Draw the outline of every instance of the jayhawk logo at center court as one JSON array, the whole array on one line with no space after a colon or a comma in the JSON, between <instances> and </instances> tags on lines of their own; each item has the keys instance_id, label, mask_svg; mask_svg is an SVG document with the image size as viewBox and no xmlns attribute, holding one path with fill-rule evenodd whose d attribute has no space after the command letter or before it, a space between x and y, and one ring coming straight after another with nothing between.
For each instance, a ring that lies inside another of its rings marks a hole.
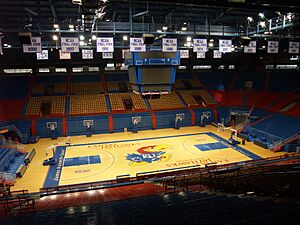
<instances>
[{"instance_id":1,"label":"jayhawk logo at center court","mask_svg":"<svg viewBox=\"0 0 300 225\"><path fill-rule=\"evenodd\" d=\"M128 154L126 157L127 160L131 161L130 166L133 166L142 165L154 162L165 162L169 160L172 156L171 154L167 154L165 150L170 149L173 147L169 145L150 145L152 146L147 146L137 149L137 153Z\"/></svg>"}]
</instances>

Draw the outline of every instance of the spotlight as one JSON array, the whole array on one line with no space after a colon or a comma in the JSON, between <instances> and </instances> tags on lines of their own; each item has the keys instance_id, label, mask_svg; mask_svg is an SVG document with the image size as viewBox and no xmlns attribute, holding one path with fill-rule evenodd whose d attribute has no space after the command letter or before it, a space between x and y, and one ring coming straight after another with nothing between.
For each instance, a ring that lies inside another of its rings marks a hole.
<instances>
[{"instance_id":1,"label":"spotlight","mask_svg":"<svg viewBox=\"0 0 300 225\"><path fill-rule=\"evenodd\" d=\"M253 17L248 16L247 19L250 23L253 22Z\"/></svg>"},{"instance_id":2,"label":"spotlight","mask_svg":"<svg viewBox=\"0 0 300 225\"><path fill-rule=\"evenodd\" d=\"M84 45L84 41L80 41L79 43L81 47L82 46Z\"/></svg>"},{"instance_id":3,"label":"spotlight","mask_svg":"<svg viewBox=\"0 0 300 225\"><path fill-rule=\"evenodd\" d=\"M126 35L123 36L123 41L127 41L128 40L128 36Z\"/></svg>"},{"instance_id":4,"label":"spotlight","mask_svg":"<svg viewBox=\"0 0 300 225\"><path fill-rule=\"evenodd\" d=\"M210 39L209 42L214 42L214 39Z\"/></svg>"},{"instance_id":5,"label":"spotlight","mask_svg":"<svg viewBox=\"0 0 300 225\"><path fill-rule=\"evenodd\" d=\"M82 35L79 36L81 37L79 37L81 41L82 41L86 38Z\"/></svg>"},{"instance_id":6,"label":"spotlight","mask_svg":"<svg viewBox=\"0 0 300 225\"><path fill-rule=\"evenodd\" d=\"M187 26L186 28L185 26L181 28L182 31L186 31L187 30Z\"/></svg>"},{"instance_id":7,"label":"spotlight","mask_svg":"<svg viewBox=\"0 0 300 225\"><path fill-rule=\"evenodd\" d=\"M73 24L69 24L69 29L74 29L74 25Z\"/></svg>"},{"instance_id":8,"label":"spotlight","mask_svg":"<svg viewBox=\"0 0 300 225\"><path fill-rule=\"evenodd\" d=\"M265 17L264 13L259 13L258 16L262 19L266 18Z\"/></svg>"},{"instance_id":9,"label":"spotlight","mask_svg":"<svg viewBox=\"0 0 300 225\"><path fill-rule=\"evenodd\" d=\"M158 33L161 33L163 31L161 30L157 30Z\"/></svg>"},{"instance_id":10,"label":"spotlight","mask_svg":"<svg viewBox=\"0 0 300 225\"><path fill-rule=\"evenodd\" d=\"M259 24L261 27L265 28L266 26L266 22L264 21L260 21Z\"/></svg>"},{"instance_id":11,"label":"spotlight","mask_svg":"<svg viewBox=\"0 0 300 225\"><path fill-rule=\"evenodd\" d=\"M189 41L187 41L186 46L189 47L191 46L191 42Z\"/></svg>"},{"instance_id":12,"label":"spotlight","mask_svg":"<svg viewBox=\"0 0 300 225\"><path fill-rule=\"evenodd\" d=\"M191 42L192 39L189 35L186 40L188 41L186 42Z\"/></svg>"},{"instance_id":13,"label":"spotlight","mask_svg":"<svg viewBox=\"0 0 300 225\"><path fill-rule=\"evenodd\" d=\"M53 28L55 29L59 29L59 25L57 24L53 24Z\"/></svg>"},{"instance_id":14,"label":"spotlight","mask_svg":"<svg viewBox=\"0 0 300 225\"><path fill-rule=\"evenodd\" d=\"M53 35L52 37L54 41L57 41L58 40L58 36L57 35Z\"/></svg>"},{"instance_id":15,"label":"spotlight","mask_svg":"<svg viewBox=\"0 0 300 225\"><path fill-rule=\"evenodd\" d=\"M97 38L97 36L96 35L92 35L92 40L94 40L94 42Z\"/></svg>"},{"instance_id":16,"label":"spotlight","mask_svg":"<svg viewBox=\"0 0 300 225\"><path fill-rule=\"evenodd\" d=\"M209 42L208 45L209 47L213 47L214 46L213 42Z\"/></svg>"},{"instance_id":17,"label":"spotlight","mask_svg":"<svg viewBox=\"0 0 300 225\"><path fill-rule=\"evenodd\" d=\"M169 28L167 26L163 26L162 29L164 31L165 31Z\"/></svg>"}]
</instances>

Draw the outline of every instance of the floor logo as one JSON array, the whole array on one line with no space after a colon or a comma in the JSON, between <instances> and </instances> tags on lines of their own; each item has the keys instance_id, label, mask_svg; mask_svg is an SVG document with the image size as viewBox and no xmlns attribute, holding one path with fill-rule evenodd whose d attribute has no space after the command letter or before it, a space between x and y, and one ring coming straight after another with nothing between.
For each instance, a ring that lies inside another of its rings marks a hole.
<instances>
[{"instance_id":1,"label":"floor logo","mask_svg":"<svg viewBox=\"0 0 300 225\"><path fill-rule=\"evenodd\" d=\"M128 154L126 157L127 160L132 161L129 165L133 166L142 165L154 162L165 162L169 160L172 156L171 154L167 154L165 150L170 149L173 147L169 145L150 145L152 146L147 146L137 149L136 153Z\"/></svg>"}]
</instances>

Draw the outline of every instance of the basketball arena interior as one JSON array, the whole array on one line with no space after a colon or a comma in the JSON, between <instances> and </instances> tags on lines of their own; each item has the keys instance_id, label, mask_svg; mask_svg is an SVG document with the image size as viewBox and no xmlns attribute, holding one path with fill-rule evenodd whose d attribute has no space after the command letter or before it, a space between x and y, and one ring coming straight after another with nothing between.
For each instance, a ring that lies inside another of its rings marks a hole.
<instances>
[{"instance_id":1,"label":"basketball arena interior","mask_svg":"<svg viewBox=\"0 0 300 225\"><path fill-rule=\"evenodd\" d=\"M242 225L300 225L300 91L299 54L300 32L299 21L300 3L295 1L219 0L212 1L176 0L145 1L141 0L0 0L0 225L94 224L151 225L167 224Z\"/></svg>"}]
</instances>

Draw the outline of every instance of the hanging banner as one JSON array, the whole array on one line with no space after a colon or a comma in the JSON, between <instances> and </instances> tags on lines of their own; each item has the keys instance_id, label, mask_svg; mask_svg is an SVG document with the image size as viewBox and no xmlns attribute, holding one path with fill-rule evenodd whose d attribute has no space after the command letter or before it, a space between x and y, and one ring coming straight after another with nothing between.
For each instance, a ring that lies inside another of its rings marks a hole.
<instances>
[{"instance_id":1,"label":"hanging banner","mask_svg":"<svg viewBox=\"0 0 300 225\"><path fill-rule=\"evenodd\" d=\"M79 52L79 38L67 37L61 37L61 48L62 52Z\"/></svg>"},{"instance_id":2,"label":"hanging banner","mask_svg":"<svg viewBox=\"0 0 300 225\"><path fill-rule=\"evenodd\" d=\"M193 52L207 52L207 39L193 39Z\"/></svg>"},{"instance_id":3,"label":"hanging banner","mask_svg":"<svg viewBox=\"0 0 300 225\"><path fill-rule=\"evenodd\" d=\"M71 59L71 53L69 52L62 52L60 49L59 52L59 58L63 60L67 60Z\"/></svg>"},{"instance_id":4,"label":"hanging banner","mask_svg":"<svg viewBox=\"0 0 300 225\"><path fill-rule=\"evenodd\" d=\"M186 50L180 50L180 58L189 58L189 50L188 49Z\"/></svg>"},{"instance_id":5,"label":"hanging banner","mask_svg":"<svg viewBox=\"0 0 300 225\"><path fill-rule=\"evenodd\" d=\"M288 52L292 54L298 54L299 52L299 42L289 42L289 51Z\"/></svg>"},{"instance_id":6,"label":"hanging banner","mask_svg":"<svg viewBox=\"0 0 300 225\"><path fill-rule=\"evenodd\" d=\"M162 41L162 51L165 52L176 52L177 50L177 39L173 38L163 38Z\"/></svg>"},{"instance_id":7,"label":"hanging banner","mask_svg":"<svg viewBox=\"0 0 300 225\"><path fill-rule=\"evenodd\" d=\"M145 52L146 50L146 45L144 43L142 38L130 38L130 52Z\"/></svg>"},{"instance_id":8,"label":"hanging banner","mask_svg":"<svg viewBox=\"0 0 300 225\"><path fill-rule=\"evenodd\" d=\"M219 50L214 50L213 53L213 58L222 58L222 52L218 51Z\"/></svg>"},{"instance_id":9,"label":"hanging banner","mask_svg":"<svg viewBox=\"0 0 300 225\"><path fill-rule=\"evenodd\" d=\"M219 52L226 53L231 52L232 42L232 40L219 40Z\"/></svg>"},{"instance_id":10,"label":"hanging banner","mask_svg":"<svg viewBox=\"0 0 300 225\"><path fill-rule=\"evenodd\" d=\"M93 59L93 50L82 49L82 59Z\"/></svg>"},{"instance_id":11,"label":"hanging banner","mask_svg":"<svg viewBox=\"0 0 300 225\"><path fill-rule=\"evenodd\" d=\"M197 52L197 58L205 58L206 57L206 53L204 52Z\"/></svg>"},{"instance_id":12,"label":"hanging banner","mask_svg":"<svg viewBox=\"0 0 300 225\"><path fill-rule=\"evenodd\" d=\"M113 53L111 52L103 52L102 54L102 58L105 59L112 59L113 57Z\"/></svg>"},{"instance_id":13,"label":"hanging banner","mask_svg":"<svg viewBox=\"0 0 300 225\"><path fill-rule=\"evenodd\" d=\"M97 52L114 52L114 48L113 37L98 37L97 40Z\"/></svg>"},{"instance_id":14,"label":"hanging banner","mask_svg":"<svg viewBox=\"0 0 300 225\"><path fill-rule=\"evenodd\" d=\"M278 53L279 46L279 42L277 41L268 41L268 46L267 53Z\"/></svg>"},{"instance_id":15,"label":"hanging banner","mask_svg":"<svg viewBox=\"0 0 300 225\"><path fill-rule=\"evenodd\" d=\"M3 54L2 39L2 37L0 37L0 54Z\"/></svg>"},{"instance_id":16,"label":"hanging banner","mask_svg":"<svg viewBox=\"0 0 300 225\"><path fill-rule=\"evenodd\" d=\"M36 53L37 57L37 60L48 60L48 50L42 50L42 52L38 53Z\"/></svg>"},{"instance_id":17,"label":"hanging banner","mask_svg":"<svg viewBox=\"0 0 300 225\"><path fill-rule=\"evenodd\" d=\"M244 53L256 53L256 41L250 41L249 45L248 46L244 46Z\"/></svg>"},{"instance_id":18,"label":"hanging banner","mask_svg":"<svg viewBox=\"0 0 300 225\"><path fill-rule=\"evenodd\" d=\"M32 37L31 40L31 44L24 44L23 47L23 52L26 53L35 53L40 52L42 51L41 38L42 37Z\"/></svg>"}]
</instances>

